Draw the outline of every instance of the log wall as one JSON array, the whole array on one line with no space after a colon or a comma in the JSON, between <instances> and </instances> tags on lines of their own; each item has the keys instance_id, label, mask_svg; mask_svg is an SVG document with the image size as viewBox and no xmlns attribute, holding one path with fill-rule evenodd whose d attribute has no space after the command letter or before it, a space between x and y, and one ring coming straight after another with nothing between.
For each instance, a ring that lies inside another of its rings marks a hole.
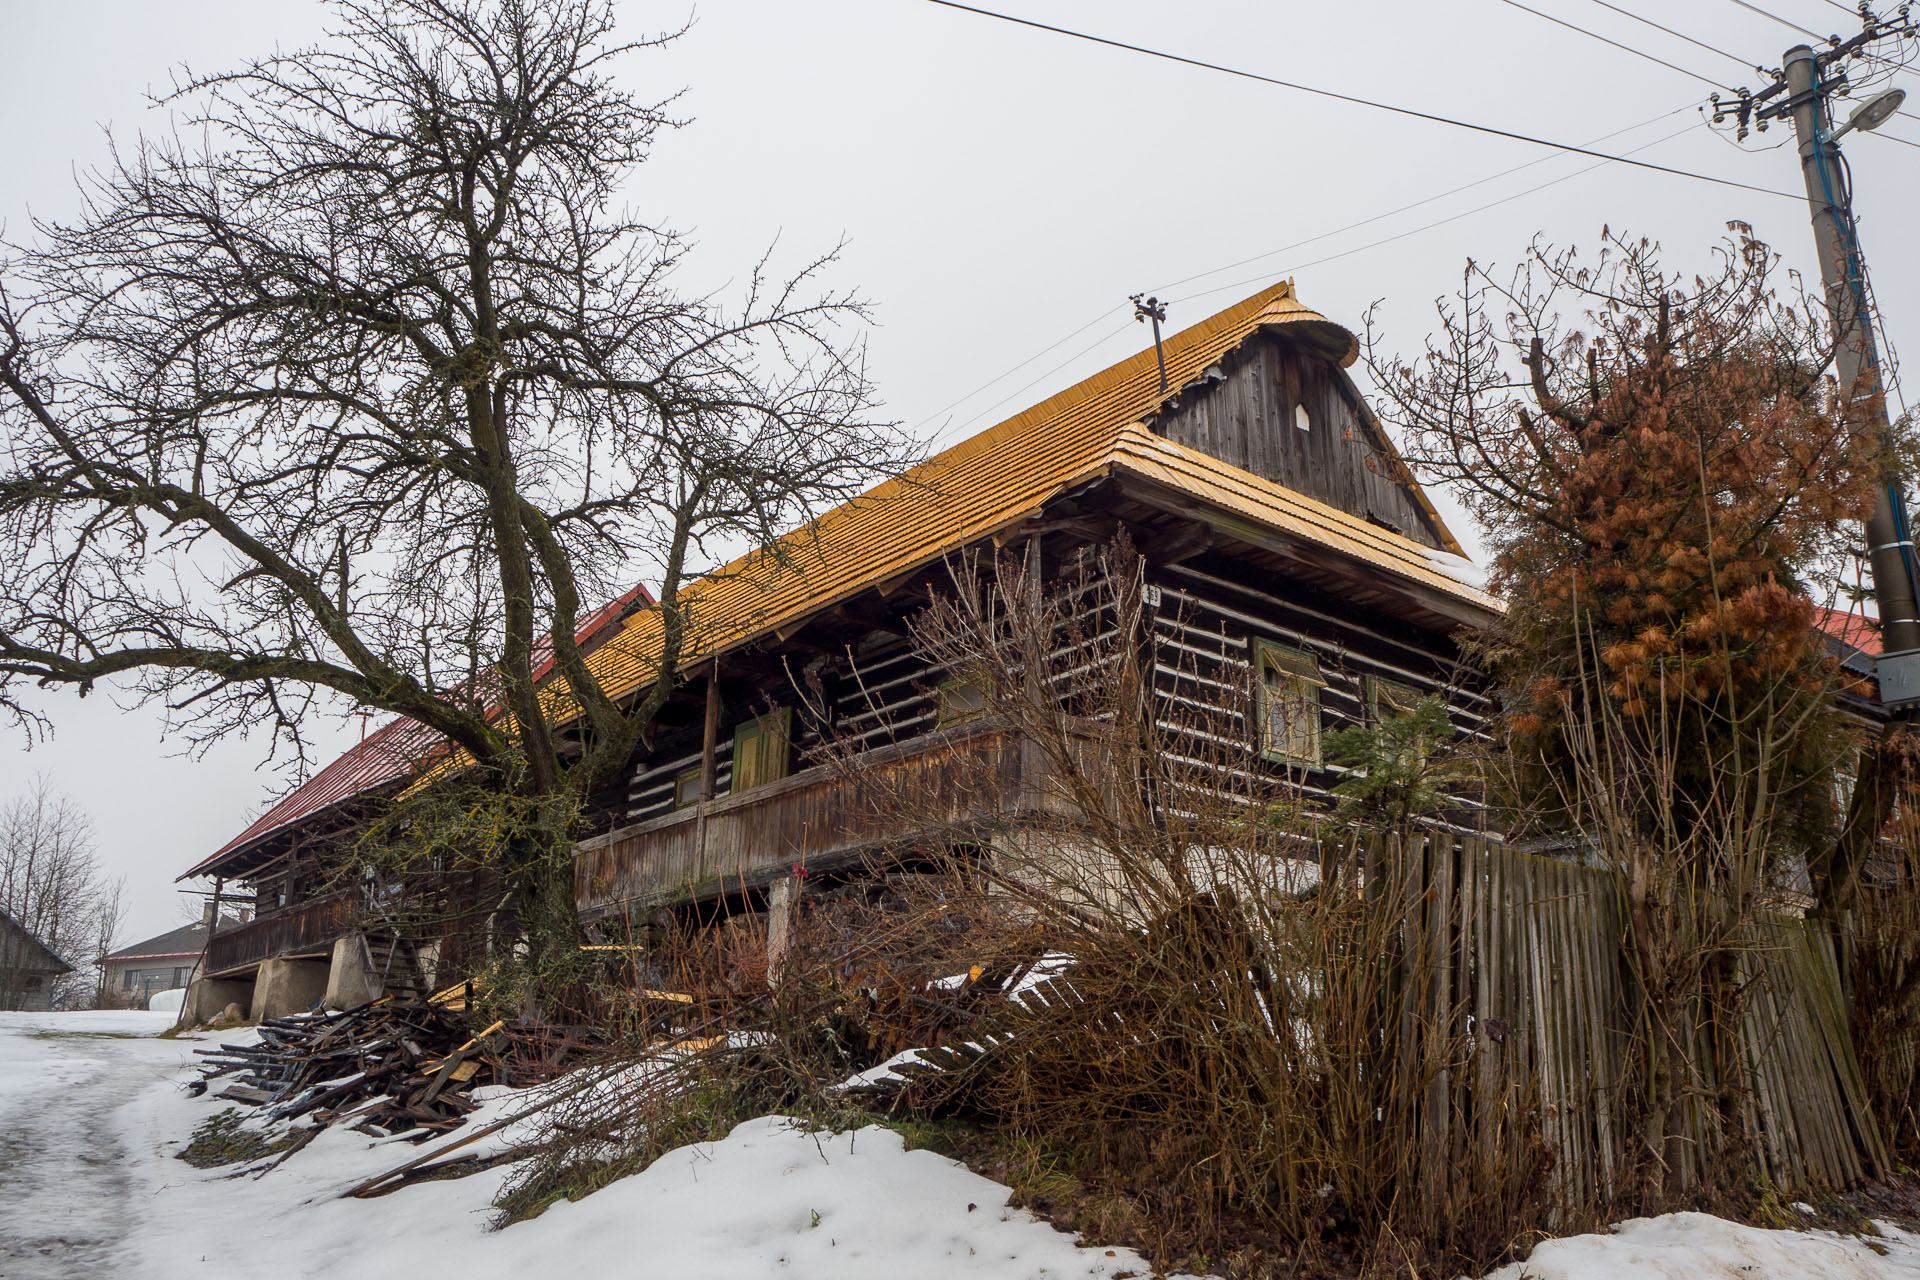
<instances>
[{"instance_id":1,"label":"log wall","mask_svg":"<svg viewBox=\"0 0 1920 1280\"><path fill-rule=\"evenodd\" d=\"M1493 704L1472 678L1457 667L1451 643L1428 632L1397 625L1370 609L1358 609L1222 556L1204 556L1178 566L1147 567L1147 582L1159 588L1159 604L1150 612L1155 697L1165 709L1180 705L1222 708L1237 740L1253 744L1254 732L1245 715L1255 642L1265 640L1314 655L1327 682L1321 695L1321 735L1366 721L1368 677L1386 679L1424 696L1439 694L1458 733L1480 735ZM1345 772L1332 765L1318 770L1292 770L1292 777L1309 796L1323 799Z\"/></svg>"}]
</instances>

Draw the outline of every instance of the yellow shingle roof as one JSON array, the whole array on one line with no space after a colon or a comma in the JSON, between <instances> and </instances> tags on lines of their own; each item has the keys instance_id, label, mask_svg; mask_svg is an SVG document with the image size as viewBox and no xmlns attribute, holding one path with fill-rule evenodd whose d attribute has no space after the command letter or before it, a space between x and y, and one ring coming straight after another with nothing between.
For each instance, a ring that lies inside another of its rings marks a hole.
<instances>
[{"instance_id":1,"label":"yellow shingle roof","mask_svg":"<svg viewBox=\"0 0 1920 1280\"><path fill-rule=\"evenodd\" d=\"M1489 611L1499 607L1491 598L1437 570L1420 543L1155 435L1140 424L1163 404L1154 354L1150 348L967 440L783 538L776 550L753 553L689 585L682 595L691 627L683 668L901 575L1022 519L1062 491L1118 470L1132 472L1253 520ZM1357 349L1353 334L1300 304L1286 280L1165 340L1168 386L1177 392L1258 331L1277 326L1345 366ZM618 697L651 680L659 649L659 614L647 609L589 661L609 694Z\"/></svg>"}]
</instances>

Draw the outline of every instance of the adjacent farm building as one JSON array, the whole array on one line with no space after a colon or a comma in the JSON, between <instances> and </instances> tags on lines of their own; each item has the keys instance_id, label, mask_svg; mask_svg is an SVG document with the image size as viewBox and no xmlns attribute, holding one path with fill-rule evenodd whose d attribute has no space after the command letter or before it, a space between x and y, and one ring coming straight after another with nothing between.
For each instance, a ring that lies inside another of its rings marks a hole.
<instances>
[{"instance_id":1,"label":"adjacent farm building","mask_svg":"<svg viewBox=\"0 0 1920 1280\"><path fill-rule=\"evenodd\" d=\"M0 909L0 1010L19 1010L38 1011L50 1008L56 980L72 972L72 966L53 952L38 938L4 911Z\"/></svg>"}]
</instances>

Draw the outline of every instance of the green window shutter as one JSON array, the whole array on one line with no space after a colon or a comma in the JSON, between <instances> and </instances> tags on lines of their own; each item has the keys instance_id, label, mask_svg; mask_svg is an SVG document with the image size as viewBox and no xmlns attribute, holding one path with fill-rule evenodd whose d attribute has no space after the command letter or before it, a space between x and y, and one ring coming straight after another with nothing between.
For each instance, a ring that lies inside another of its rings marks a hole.
<instances>
[{"instance_id":1,"label":"green window shutter","mask_svg":"<svg viewBox=\"0 0 1920 1280\"><path fill-rule=\"evenodd\" d=\"M1320 709L1321 690L1327 683L1317 660L1311 653L1261 640L1253 641L1256 729L1260 753L1267 759L1318 769L1322 765Z\"/></svg>"},{"instance_id":2,"label":"green window shutter","mask_svg":"<svg viewBox=\"0 0 1920 1280\"><path fill-rule=\"evenodd\" d=\"M783 707L740 724L735 732L731 791L735 794L787 776L791 737L792 707Z\"/></svg>"},{"instance_id":3,"label":"green window shutter","mask_svg":"<svg viewBox=\"0 0 1920 1280\"><path fill-rule=\"evenodd\" d=\"M1367 699L1370 718L1376 723L1411 714L1416 711L1423 700L1423 695L1413 686L1371 674L1367 679Z\"/></svg>"}]
</instances>

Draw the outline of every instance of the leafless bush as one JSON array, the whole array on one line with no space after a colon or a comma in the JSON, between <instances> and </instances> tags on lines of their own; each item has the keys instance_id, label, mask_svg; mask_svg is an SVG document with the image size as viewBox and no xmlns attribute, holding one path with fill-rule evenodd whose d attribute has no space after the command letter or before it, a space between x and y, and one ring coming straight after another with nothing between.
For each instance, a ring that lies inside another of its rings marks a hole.
<instances>
[{"instance_id":1,"label":"leafless bush","mask_svg":"<svg viewBox=\"0 0 1920 1280\"><path fill-rule=\"evenodd\" d=\"M574 1199L647 1167L663 1153L686 1144L719 1140L741 1121L776 1112L832 1128L870 1119L856 1099L833 1087L907 1043L931 1043L941 1012L913 1002L927 987L888 965L907 964L887 942L881 914L854 898L822 903L792 935L782 963L770 968L765 921L751 914L720 922L688 920L642 931L601 973L601 1019L616 1035L598 1061L570 1078L568 1098L545 1113L514 1175L496 1202L505 1222L534 1216L559 1199ZM856 919L881 926L847 928Z\"/></svg>"},{"instance_id":2,"label":"leafless bush","mask_svg":"<svg viewBox=\"0 0 1920 1280\"><path fill-rule=\"evenodd\" d=\"M963 1034L981 1046L919 1094L929 1110L962 1109L1010 1139L1051 1153L1080 1180L1129 1203L1143 1243L1171 1262L1198 1248L1218 1258L1249 1239L1313 1251L1329 1240L1366 1245L1372 1257L1463 1264L1501 1255L1525 1226L1546 1221L1548 1165L1522 1085L1476 1103L1463 1092L1471 1039L1460 999L1437 996L1436 968L1448 965L1417 932L1419 884L1397 834L1308 813L1292 780L1261 769L1243 727L1251 722L1247 682L1207 707L1157 695L1143 670L1139 562L1124 542L1043 590L1020 562L956 565L953 594L937 599L917 621L914 640L945 677L980 691L980 732L1004 732L1040 759L1041 793L1022 798L1016 823L986 829L951 817L987 806L954 803L952 792L1005 790L991 753L955 753L948 769L962 778L934 790L863 770L857 753L839 759L871 804L925 831L918 854L940 853L938 914L964 916L971 986L996 975L1008 998L982 1003ZM1462 1118L1476 1104L1489 1110L1476 1126Z\"/></svg>"}]
</instances>

